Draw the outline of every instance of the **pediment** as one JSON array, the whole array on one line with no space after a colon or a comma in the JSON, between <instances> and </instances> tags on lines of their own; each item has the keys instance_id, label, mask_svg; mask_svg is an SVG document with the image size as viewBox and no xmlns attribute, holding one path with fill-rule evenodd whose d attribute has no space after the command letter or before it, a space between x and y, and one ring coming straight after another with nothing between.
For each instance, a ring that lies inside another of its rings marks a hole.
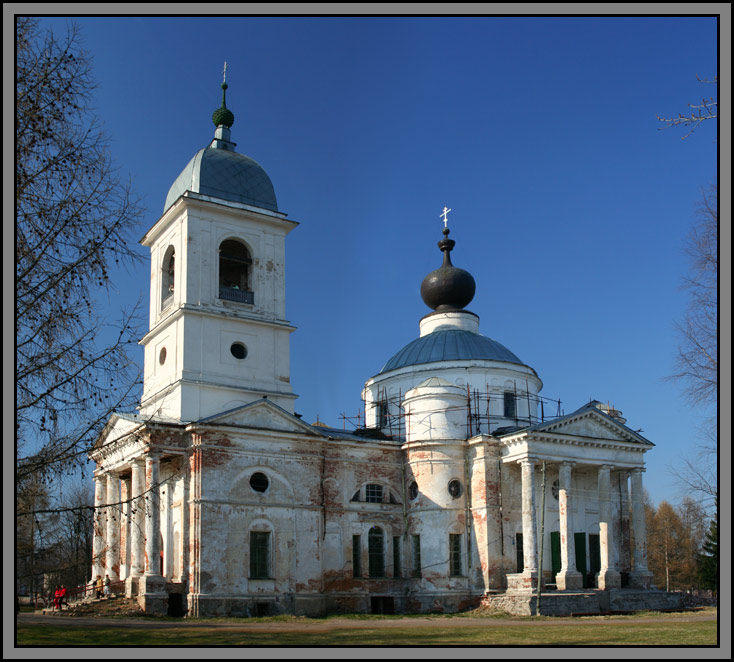
<instances>
[{"instance_id":1,"label":"pediment","mask_svg":"<svg viewBox=\"0 0 734 662\"><path fill-rule=\"evenodd\" d=\"M135 415L123 415L113 412L105 426L97 438L93 446L92 452L105 447L109 447L121 441L131 437L134 431L141 427L142 422L136 419Z\"/></svg>"},{"instance_id":2,"label":"pediment","mask_svg":"<svg viewBox=\"0 0 734 662\"><path fill-rule=\"evenodd\" d=\"M595 409L589 408L533 427L530 431L535 434L549 433L555 435L614 442L640 443L640 444L652 446L653 444L638 433L628 428L612 417Z\"/></svg>"},{"instance_id":3,"label":"pediment","mask_svg":"<svg viewBox=\"0 0 734 662\"><path fill-rule=\"evenodd\" d=\"M318 430L279 406L265 399L263 399L199 420L196 424L219 425L260 429L322 436Z\"/></svg>"}]
</instances>

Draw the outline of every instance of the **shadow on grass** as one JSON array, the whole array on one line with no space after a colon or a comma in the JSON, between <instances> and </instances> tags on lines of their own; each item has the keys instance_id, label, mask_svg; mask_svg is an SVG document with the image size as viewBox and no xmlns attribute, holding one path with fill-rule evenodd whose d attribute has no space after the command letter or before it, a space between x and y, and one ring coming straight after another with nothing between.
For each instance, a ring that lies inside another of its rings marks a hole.
<instances>
[{"instance_id":1,"label":"shadow on grass","mask_svg":"<svg viewBox=\"0 0 734 662\"><path fill-rule=\"evenodd\" d=\"M475 646L568 646L583 645L606 646L623 645L713 646L717 644L716 622L633 624L560 625L551 627L503 626L460 628L440 626L373 628L336 628L332 630L307 631L307 627L300 631L259 631L228 629L213 629L199 626L156 629L103 627L99 628L66 628L55 626L19 626L17 633L19 646L376 646L382 645L419 647L464 645Z\"/></svg>"}]
</instances>

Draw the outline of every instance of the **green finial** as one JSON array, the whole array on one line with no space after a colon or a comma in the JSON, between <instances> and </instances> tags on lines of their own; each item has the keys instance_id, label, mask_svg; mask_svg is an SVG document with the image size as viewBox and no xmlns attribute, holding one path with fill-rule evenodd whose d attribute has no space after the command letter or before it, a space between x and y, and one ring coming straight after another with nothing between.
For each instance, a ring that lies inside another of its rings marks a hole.
<instances>
[{"instance_id":1,"label":"green finial","mask_svg":"<svg viewBox=\"0 0 734 662\"><path fill-rule=\"evenodd\" d=\"M226 76L227 62L224 63L223 80L221 87L223 91L222 96L222 104L220 108L214 111L212 118L214 125L217 126L223 125L228 128L230 128L234 122L234 115L230 110L226 108L226 90L228 86L226 82Z\"/></svg>"}]
</instances>

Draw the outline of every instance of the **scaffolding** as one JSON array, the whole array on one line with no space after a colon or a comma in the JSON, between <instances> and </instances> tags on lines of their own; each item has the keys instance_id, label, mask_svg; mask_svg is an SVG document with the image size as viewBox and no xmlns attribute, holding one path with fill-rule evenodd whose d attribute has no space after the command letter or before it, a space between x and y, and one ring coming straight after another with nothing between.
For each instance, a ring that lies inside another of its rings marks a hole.
<instances>
[{"instance_id":1,"label":"scaffolding","mask_svg":"<svg viewBox=\"0 0 734 662\"><path fill-rule=\"evenodd\" d=\"M466 410L466 432L467 438L482 434L488 434L500 427L514 426L527 427L555 419L564 415L561 405L561 400L549 398L530 392L528 388L518 390L516 382L513 390L491 391L488 383L484 390L466 386L466 404L460 408ZM362 407L353 417L344 413L340 415L344 429L363 434L369 431L378 432L389 439L404 440L409 429L409 415L403 407L403 390L389 397L385 389L378 389L377 398L371 402L362 401ZM520 415L519 403L524 402L527 408L527 415ZM508 402L514 403L513 411L508 411ZM375 421L373 425L367 427L367 420ZM512 393L512 398L508 400L507 393ZM444 409L433 412L447 411Z\"/></svg>"}]
</instances>

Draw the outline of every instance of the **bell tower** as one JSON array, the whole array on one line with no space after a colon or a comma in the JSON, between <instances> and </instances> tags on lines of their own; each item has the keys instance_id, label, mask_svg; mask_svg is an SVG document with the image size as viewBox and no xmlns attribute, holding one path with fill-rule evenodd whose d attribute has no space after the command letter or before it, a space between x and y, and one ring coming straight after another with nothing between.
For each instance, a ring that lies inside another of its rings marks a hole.
<instances>
[{"instance_id":1,"label":"bell tower","mask_svg":"<svg viewBox=\"0 0 734 662\"><path fill-rule=\"evenodd\" d=\"M213 141L191 159L169 190L162 215L140 242L151 250L149 330L141 341L145 352L144 390L140 408L142 415L185 421L198 420L265 397L292 413L295 396L290 385L289 336L295 329L285 318L285 236L298 224L279 211L272 183L263 168L252 159L235 151L236 144L231 141L232 112L226 107L226 78L222 85L222 103L212 116L216 128Z\"/></svg>"}]
</instances>

